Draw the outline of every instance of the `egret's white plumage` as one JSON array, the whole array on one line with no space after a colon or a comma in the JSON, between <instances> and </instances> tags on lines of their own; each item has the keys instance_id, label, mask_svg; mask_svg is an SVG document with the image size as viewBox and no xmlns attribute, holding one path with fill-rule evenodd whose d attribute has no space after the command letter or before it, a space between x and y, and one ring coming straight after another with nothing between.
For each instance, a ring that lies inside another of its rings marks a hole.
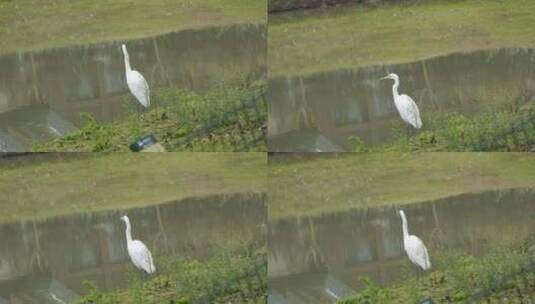
<instances>
[{"instance_id":1,"label":"egret's white plumage","mask_svg":"<svg viewBox=\"0 0 535 304\"><path fill-rule=\"evenodd\" d=\"M154 265L152 256L145 244L138 240L133 240L131 232L131 226L129 218L126 216L122 216L121 219L126 223L126 228L127 250L132 262L138 269L143 270L149 274L155 273L156 269Z\"/></svg>"},{"instance_id":2,"label":"egret's white plumage","mask_svg":"<svg viewBox=\"0 0 535 304\"><path fill-rule=\"evenodd\" d=\"M400 95L398 92L399 83L399 79L398 74L392 73L382 78L383 79L390 79L394 80L394 84L392 88L393 93L393 97L395 105L402 119L407 123L413 126L414 128L419 129L422 127L422 123L420 115L419 110L416 104L412 99L412 98L404 94Z\"/></svg>"},{"instance_id":3,"label":"egret's white plumage","mask_svg":"<svg viewBox=\"0 0 535 304\"><path fill-rule=\"evenodd\" d=\"M144 77L137 71L132 69L130 65L129 55L127 51L126 47L123 43L122 49L124 56L126 75L126 80L128 87L130 91L141 104L146 108L150 106L150 93L148 84Z\"/></svg>"},{"instance_id":4,"label":"egret's white plumage","mask_svg":"<svg viewBox=\"0 0 535 304\"><path fill-rule=\"evenodd\" d=\"M408 234L408 226L404 211L400 210L399 212L402 220L403 240L404 249L406 252L408 257L411 262L419 267L424 270L430 269L431 265L428 253L423 241L416 236Z\"/></svg>"}]
</instances>

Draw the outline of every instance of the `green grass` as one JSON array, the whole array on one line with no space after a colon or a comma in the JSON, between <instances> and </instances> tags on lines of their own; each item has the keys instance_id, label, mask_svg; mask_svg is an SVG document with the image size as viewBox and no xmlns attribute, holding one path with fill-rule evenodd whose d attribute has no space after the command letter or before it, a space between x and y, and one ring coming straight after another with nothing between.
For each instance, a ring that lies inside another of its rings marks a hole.
<instances>
[{"instance_id":1,"label":"green grass","mask_svg":"<svg viewBox=\"0 0 535 304\"><path fill-rule=\"evenodd\" d=\"M460 151L529 152L535 150L535 102L531 102L519 107L513 103L488 107L473 115L469 116L454 112L424 111L423 123L424 127L415 134L408 134L407 125L397 118L392 123L394 137L393 141L376 147L367 147L359 137L352 137L348 140L353 144L355 151L363 152L382 151L411 152Z\"/></svg>"},{"instance_id":2,"label":"green grass","mask_svg":"<svg viewBox=\"0 0 535 304\"><path fill-rule=\"evenodd\" d=\"M270 76L309 74L329 70L358 67L379 64L387 64L413 61L443 54L489 48L514 47L535 47L535 2L528 0L518 0L502 1L497 0L475 1L462 0L456 1L431 0L418 2L399 2L374 6L349 5L321 10L309 10L269 15L268 55Z\"/></svg>"},{"instance_id":3,"label":"green grass","mask_svg":"<svg viewBox=\"0 0 535 304\"><path fill-rule=\"evenodd\" d=\"M0 53L6 53L36 49L95 43L109 41L134 39L187 29L245 23L266 23L266 1L234 0L204 0L200 1L184 0L153 0L149 1L133 0L97 0L93 1L67 0L0 0Z\"/></svg>"},{"instance_id":4,"label":"green grass","mask_svg":"<svg viewBox=\"0 0 535 304\"><path fill-rule=\"evenodd\" d=\"M125 96L123 101L130 111L124 119L110 123L98 123L92 117L85 115L85 124L76 132L43 144L35 144L33 151L58 152L108 152L129 151L129 145L147 134L153 134L160 143L169 151L206 151L210 152L221 151L266 151L265 133L263 127L267 119L267 107L264 100L265 82L251 84L223 85L203 94L172 88L160 88L153 92L153 102L148 112L139 117L133 106L132 96Z\"/></svg>"},{"instance_id":5,"label":"green grass","mask_svg":"<svg viewBox=\"0 0 535 304\"><path fill-rule=\"evenodd\" d=\"M512 151L518 152L522 151L529 152L535 148L535 112L523 113L490 112L479 114L473 117L468 117L462 114L452 113L429 115L429 123L423 132L411 137L406 133L406 126L398 127L396 139L393 143L381 146L375 150L400 151L495 151L507 152ZM523 126L517 123L527 117L531 119Z\"/></svg>"},{"instance_id":6,"label":"green grass","mask_svg":"<svg viewBox=\"0 0 535 304\"><path fill-rule=\"evenodd\" d=\"M462 254L458 252L442 251L436 252L431 272L420 278L410 276L403 281L390 287L380 288L369 280L362 278L367 287L356 295L338 302L340 304L349 304L372 303L382 304L399 303L418 303L427 298L432 298L435 303L502 303L506 298L508 303L528 303L535 295L535 238L511 246L495 248L482 257ZM406 273L412 273L409 269Z\"/></svg>"},{"instance_id":7,"label":"green grass","mask_svg":"<svg viewBox=\"0 0 535 304\"><path fill-rule=\"evenodd\" d=\"M520 106L513 103L487 107L472 115L467 115L450 111L439 111L425 110L422 118L423 128L414 132L408 132L406 124L399 119L392 120L393 139L389 142L373 147L367 146L358 136L353 136L348 139L348 143L355 152L426 152L447 151L466 152L475 151L482 152L486 151L499 152L529 152L535 150L535 104L533 101Z\"/></svg>"},{"instance_id":8,"label":"green grass","mask_svg":"<svg viewBox=\"0 0 535 304\"><path fill-rule=\"evenodd\" d=\"M356 153L329 155L299 156L270 160L268 179L268 188L270 199L270 218L277 218L309 214L318 214L355 208L417 203L463 193L522 187L535 187L535 154L525 153L392 153Z\"/></svg>"},{"instance_id":9,"label":"green grass","mask_svg":"<svg viewBox=\"0 0 535 304\"><path fill-rule=\"evenodd\" d=\"M0 191L3 195L0 205L3 211L0 215L0 222L48 217L85 212L120 209L152 205L188 197L241 192L265 192L266 158L264 153L185 153L134 153L64 154L48 155L53 159L31 161L25 158L17 161L1 160L0 165Z\"/></svg>"},{"instance_id":10,"label":"green grass","mask_svg":"<svg viewBox=\"0 0 535 304\"><path fill-rule=\"evenodd\" d=\"M142 283L138 280L133 279L128 288L112 292L100 292L90 283L85 283L89 290L88 294L75 302L79 304L86 303L102 304L157 303L179 303L183 304L192 303L247 303L256 304L265 303L267 291L267 265L265 253L260 250L235 254L217 254L204 261L182 257L168 257L164 260L159 261L159 267L158 274L147 282Z\"/></svg>"}]
</instances>

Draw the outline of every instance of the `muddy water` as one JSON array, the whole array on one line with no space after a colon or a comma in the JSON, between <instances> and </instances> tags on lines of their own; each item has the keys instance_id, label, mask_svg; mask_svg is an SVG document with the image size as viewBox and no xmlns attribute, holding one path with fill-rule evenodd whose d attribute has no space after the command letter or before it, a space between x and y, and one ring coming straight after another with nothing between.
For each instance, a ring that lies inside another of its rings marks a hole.
<instances>
[{"instance_id":1,"label":"muddy water","mask_svg":"<svg viewBox=\"0 0 535 304\"><path fill-rule=\"evenodd\" d=\"M346 149L350 148L348 141L349 136L358 136L369 145L377 145L390 141L392 137L392 121L399 118L392 99L392 80L378 80L391 72L398 73L401 81L399 92L411 96L419 106L423 116L430 111L456 111L470 115L480 110L492 99L525 99L535 96L535 49L498 49L448 55L406 64L367 67L353 70L341 70L300 77L279 77L270 80L268 89L269 111L269 125L268 129L270 150L283 152L303 150L302 146L307 146L309 151L320 150L308 136L311 130L327 138L332 144Z\"/></svg>"},{"instance_id":2,"label":"muddy water","mask_svg":"<svg viewBox=\"0 0 535 304\"><path fill-rule=\"evenodd\" d=\"M267 209L262 195L246 194L237 194L184 200L167 204L137 209L70 216L30 222L16 222L0 225L0 303L60 303L54 297L67 303L86 291L82 284L84 280L95 281L100 288L110 290L126 285L128 273L133 273L134 269L127 256L124 224L118 219L124 214L128 214L132 223L133 238L142 240L152 251L157 268L159 257L173 255L196 257L201 259L216 251L237 249L243 246L265 242L265 227L267 216Z\"/></svg>"},{"instance_id":3,"label":"muddy water","mask_svg":"<svg viewBox=\"0 0 535 304\"><path fill-rule=\"evenodd\" d=\"M128 111L135 111L133 99L129 96L126 84L123 56L120 47L121 41L87 46L77 46L24 53L9 54L0 56L0 151L20 151L31 143L49 140L56 136L65 134L81 124L80 112L87 112L100 121L112 121L120 118ZM266 63L265 26L257 25L236 25L228 27L181 31L160 36L126 42L133 68L142 73L151 87L173 87L204 91L225 80L230 80L245 76L255 78L264 77Z\"/></svg>"},{"instance_id":4,"label":"muddy water","mask_svg":"<svg viewBox=\"0 0 535 304\"><path fill-rule=\"evenodd\" d=\"M268 281L271 304L287 303L334 303L336 299L358 291L362 287L358 281L358 276L367 276L378 284L384 286L400 280L412 269L402 247L401 220L396 207L380 208L350 211L313 217L305 217L277 220L269 223L268 236ZM516 240L522 240L535 231L535 190L518 190L495 191L457 196L426 203L404 206L409 225L409 232L418 236L424 241L430 253L432 264L437 265L432 253L446 249L455 249L468 254L482 254L492 248Z\"/></svg>"}]
</instances>

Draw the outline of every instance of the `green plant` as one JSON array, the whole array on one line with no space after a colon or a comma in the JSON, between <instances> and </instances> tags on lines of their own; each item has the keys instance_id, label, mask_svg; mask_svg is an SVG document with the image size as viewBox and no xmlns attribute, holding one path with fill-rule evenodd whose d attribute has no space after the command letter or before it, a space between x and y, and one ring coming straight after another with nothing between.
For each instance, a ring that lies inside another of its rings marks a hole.
<instances>
[{"instance_id":1,"label":"green plant","mask_svg":"<svg viewBox=\"0 0 535 304\"><path fill-rule=\"evenodd\" d=\"M405 124L398 120L392 122L393 135L394 139L390 142L374 148L357 145L353 148L357 151L367 150L378 151L426 151L430 152L441 151L531 151L535 146L535 111L529 107L532 103L525 104L524 110L513 110L502 103L494 106L487 106L479 113L469 116L455 112L426 111L423 120L424 128L416 133L408 132Z\"/></svg>"},{"instance_id":2,"label":"green plant","mask_svg":"<svg viewBox=\"0 0 535 304\"><path fill-rule=\"evenodd\" d=\"M378 287L367 279L363 280L366 286L363 290L348 299L338 302L343 304L364 303L418 303L426 297L433 299L438 303L497 303L506 298L513 303L520 303L535 296L535 262L534 257L530 253L523 250L525 243L521 242L512 246L500 246L493 249L483 256L473 256L457 251L436 252L434 270L423 277L417 279L413 277L405 278L404 281L389 287ZM533 244L533 240L529 239L528 243Z\"/></svg>"},{"instance_id":3,"label":"green plant","mask_svg":"<svg viewBox=\"0 0 535 304\"><path fill-rule=\"evenodd\" d=\"M90 151L94 152L111 151L128 151L130 144L146 134L153 134L162 145L169 151L265 151L266 147L264 125L267 118L267 107L265 99L265 83L261 82L245 83L236 82L223 84L204 94L172 88L160 88L155 90L154 95L155 104L146 112L139 117L137 113L125 110L127 117L122 120L111 123L100 123L88 114L83 114L84 123L80 130L61 138L42 144L34 145L34 151ZM131 100L125 97L123 101L127 109L131 109Z\"/></svg>"},{"instance_id":4,"label":"green plant","mask_svg":"<svg viewBox=\"0 0 535 304\"><path fill-rule=\"evenodd\" d=\"M359 281L366 287L354 297L340 301L338 302L341 304L373 304L371 303L384 304L389 303L392 299L389 291L385 289L381 288L372 282L369 278L365 277L359 277Z\"/></svg>"},{"instance_id":5,"label":"green plant","mask_svg":"<svg viewBox=\"0 0 535 304\"><path fill-rule=\"evenodd\" d=\"M352 136L348 138L348 141L353 148L352 150L355 152L367 152L368 150L366 147L364 142L360 137L356 136Z\"/></svg>"},{"instance_id":6,"label":"green plant","mask_svg":"<svg viewBox=\"0 0 535 304\"><path fill-rule=\"evenodd\" d=\"M171 256L160 258L158 275L147 282L142 283L135 279L130 282L128 288L110 292L98 292L92 283L86 283L88 293L76 302L80 304L90 303L99 304L132 303L196 303L200 302L219 303L261 303L266 300L267 286L267 265L265 255L265 250L260 249L247 249L236 252L221 251L205 260L201 260L187 257Z\"/></svg>"}]
</instances>

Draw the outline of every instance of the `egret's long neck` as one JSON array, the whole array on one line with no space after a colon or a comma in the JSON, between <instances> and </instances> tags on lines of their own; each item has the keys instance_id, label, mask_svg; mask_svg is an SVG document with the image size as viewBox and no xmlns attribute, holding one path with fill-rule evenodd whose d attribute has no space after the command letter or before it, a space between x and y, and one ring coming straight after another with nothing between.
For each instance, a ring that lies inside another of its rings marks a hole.
<instances>
[{"instance_id":1,"label":"egret's long neck","mask_svg":"<svg viewBox=\"0 0 535 304\"><path fill-rule=\"evenodd\" d=\"M131 242L132 241L131 228L130 222L128 219L126 222L126 234L127 242Z\"/></svg>"},{"instance_id":2,"label":"egret's long neck","mask_svg":"<svg viewBox=\"0 0 535 304\"><path fill-rule=\"evenodd\" d=\"M131 71L131 67L130 64L128 52L127 53L126 49L123 49L125 65L126 72Z\"/></svg>"},{"instance_id":3,"label":"egret's long neck","mask_svg":"<svg viewBox=\"0 0 535 304\"><path fill-rule=\"evenodd\" d=\"M405 240L408 236L408 227L406 218L404 214L401 214L402 222L402 229L404 238Z\"/></svg>"},{"instance_id":4,"label":"egret's long neck","mask_svg":"<svg viewBox=\"0 0 535 304\"><path fill-rule=\"evenodd\" d=\"M400 96L399 95L398 91L399 83L399 79L394 79L394 84L392 88L393 96L394 96L394 100L396 100L396 97Z\"/></svg>"}]
</instances>

